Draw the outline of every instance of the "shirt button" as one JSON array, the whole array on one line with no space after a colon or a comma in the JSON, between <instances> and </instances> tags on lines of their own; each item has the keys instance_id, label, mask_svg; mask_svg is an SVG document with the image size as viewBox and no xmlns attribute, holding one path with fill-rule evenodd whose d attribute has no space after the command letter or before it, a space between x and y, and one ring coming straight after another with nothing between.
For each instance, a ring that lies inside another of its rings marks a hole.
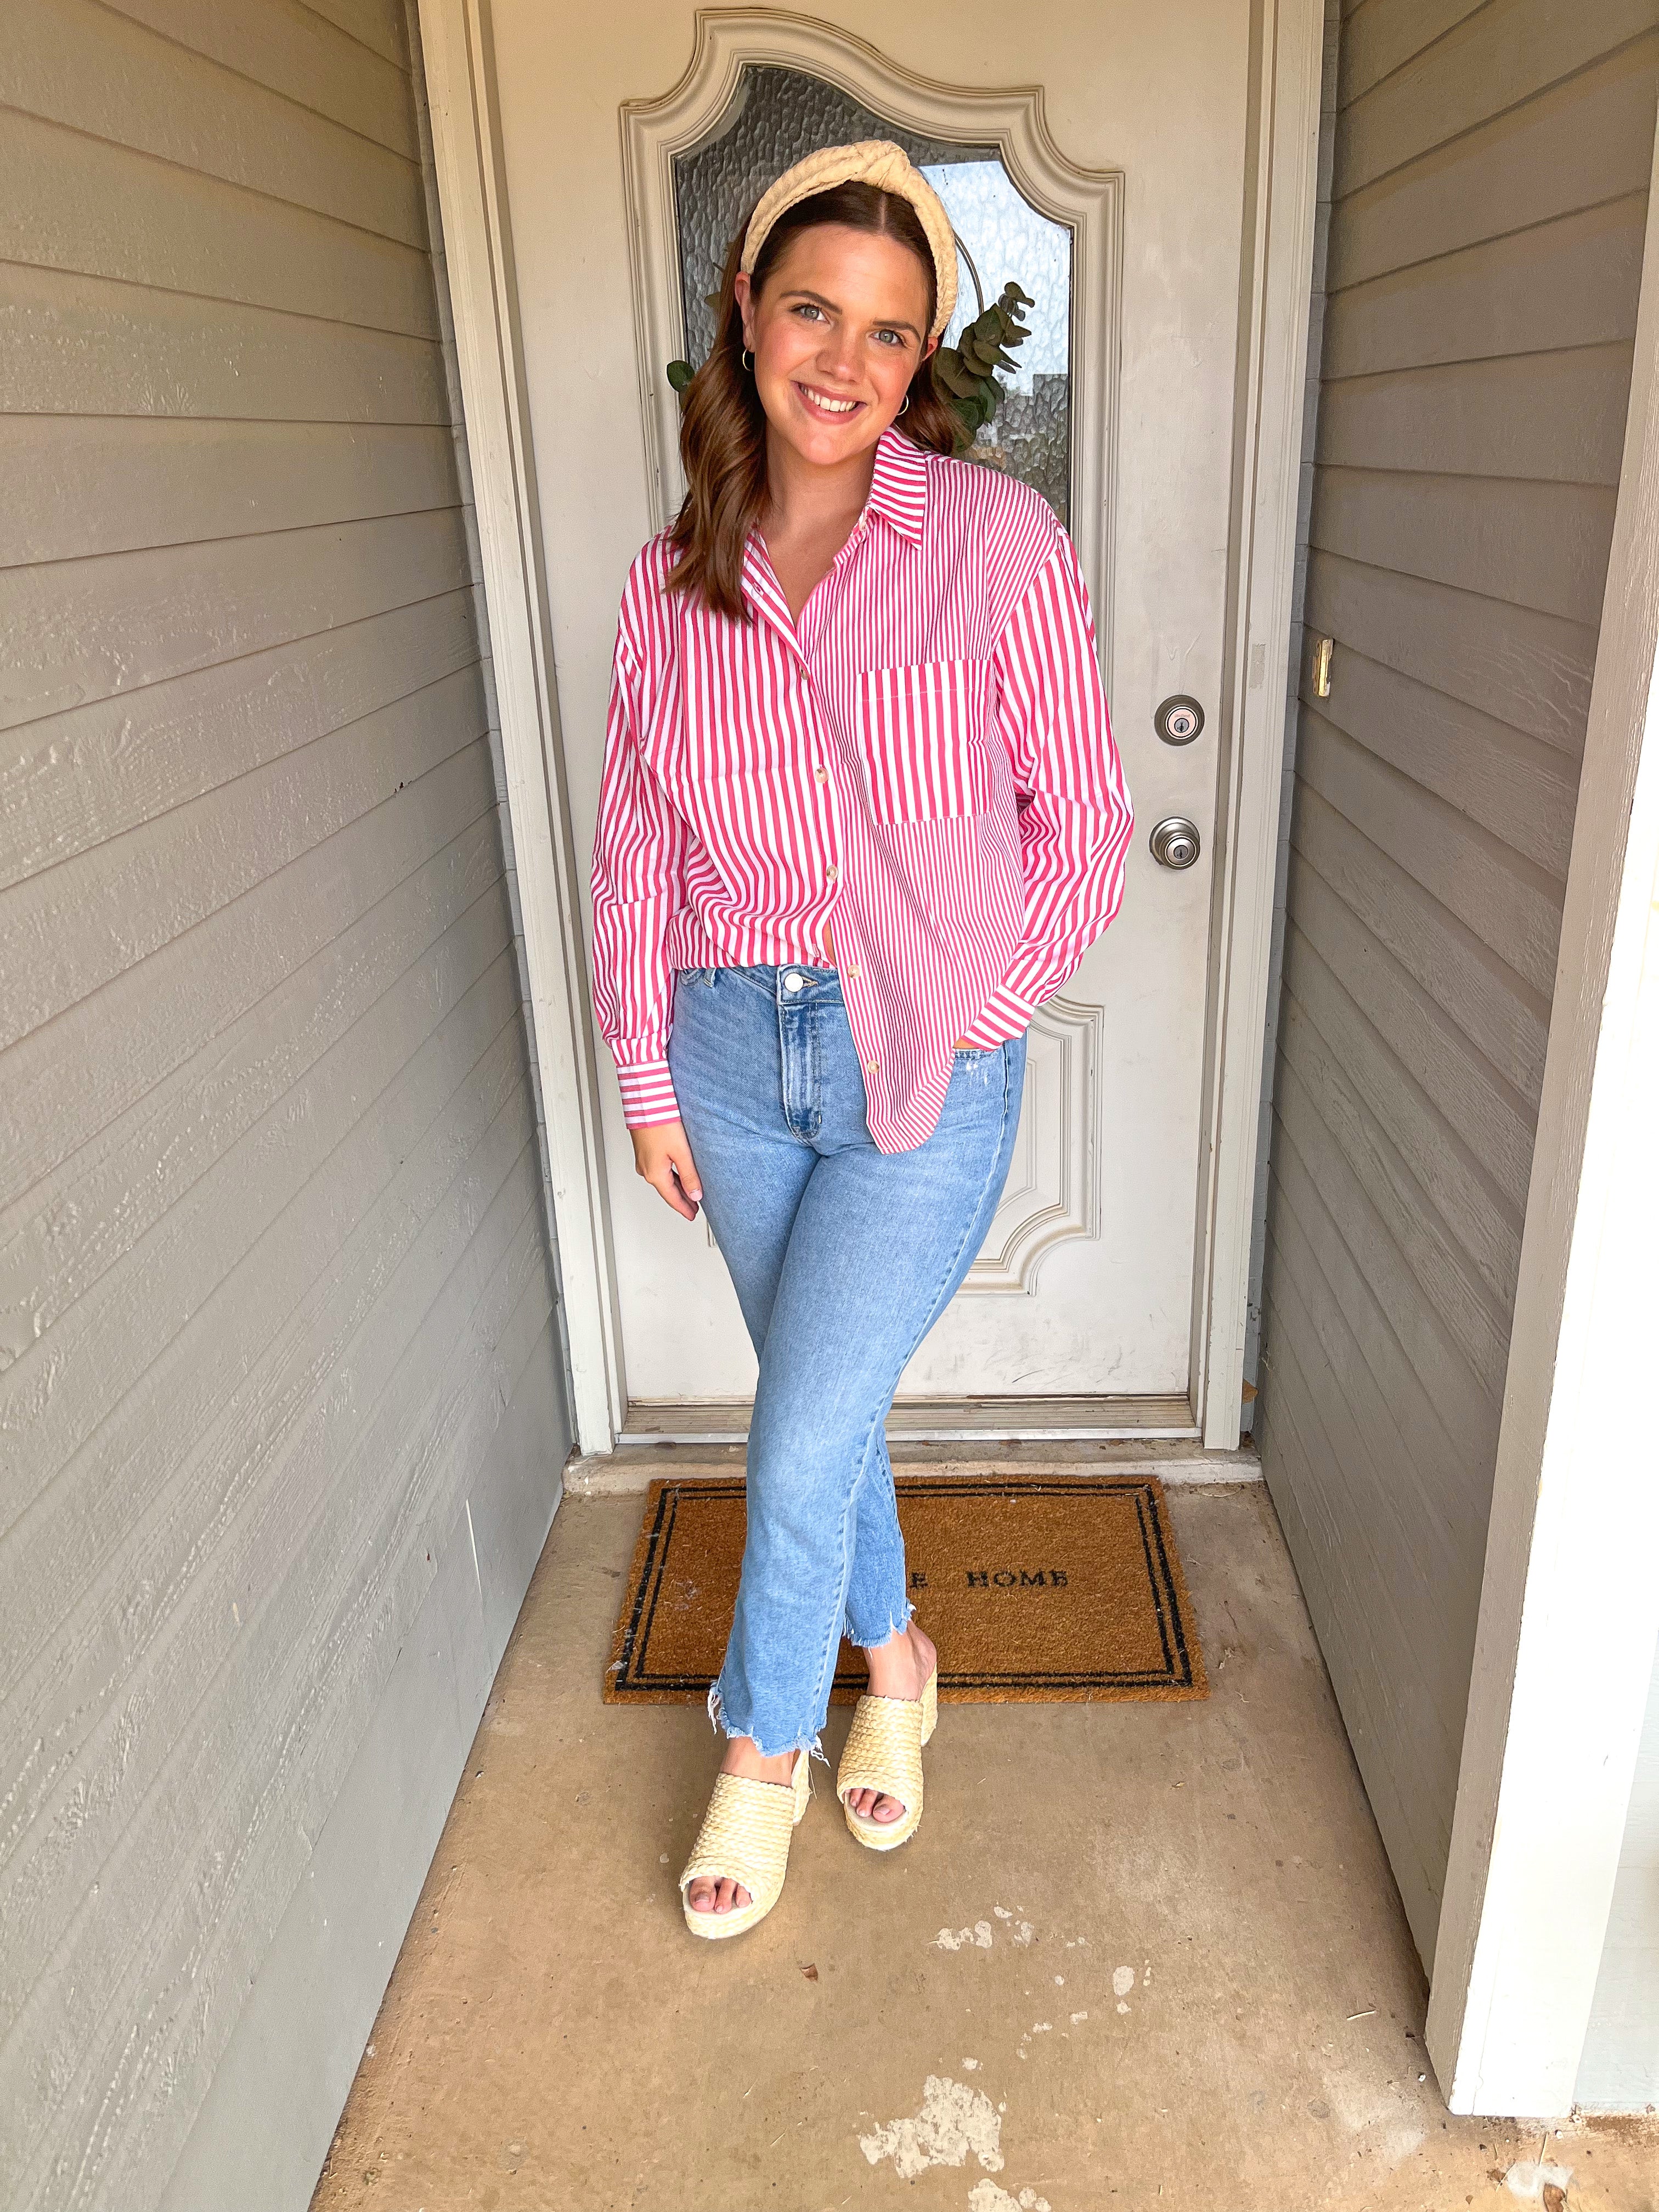
<instances>
[{"instance_id":1,"label":"shirt button","mask_svg":"<svg viewBox=\"0 0 1659 2212\"><path fill-rule=\"evenodd\" d=\"M805 978L799 973L792 970L785 975L783 980L786 991L793 994L799 991L805 987Z\"/></svg>"},{"instance_id":2,"label":"shirt button","mask_svg":"<svg viewBox=\"0 0 1659 2212\"><path fill-rule=\"evenodd\" d=\"M838 866L832 864L826 868L826 880L833 884L838 880L840 872Z\"/></svg>"},{"instance_id":3,"label":"shirt button","mask_svg":"<svg viewBox=\"0 0 1659 2212\"><path fill-rule=\"evenodd\" d=\"M815 767L815 778L821 784L827 782L827 769L821 764Z\"/></svg>"},{"instance_id":4,"label":"shirt button","mask_svg":"<svg viewBox=\"0 0 1659 2212\"><path fill-rule=\"evenodd\" d=\"M860 979L860 969L855 965L848 969L846 972L848 980L855 981Z\"/></svg>"},{"instance_id":5,"label":"shirt button","mask_svg":"<svg viewBox=\"0 0 1659 2212\"><path fill-rule=\"evenodd\" d=\"M872 1074L878 1072L878 1063L874 1060L866 1062L866 1072Z\"/></svg>"}]
</instances>

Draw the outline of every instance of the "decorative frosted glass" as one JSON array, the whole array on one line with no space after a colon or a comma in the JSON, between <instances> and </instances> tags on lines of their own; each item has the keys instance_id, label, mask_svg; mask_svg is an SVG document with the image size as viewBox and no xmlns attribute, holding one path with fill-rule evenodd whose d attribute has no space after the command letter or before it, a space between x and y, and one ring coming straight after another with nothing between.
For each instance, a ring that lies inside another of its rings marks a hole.
<instances>
[{"instance_id":1,"label":"decorative frosted glass","mask_svg":"<svg viewBox=\"0 0 1659 2212\"><path fill-rule=\"evenodd\" d=\"M1025 318L1031 335L1018 350L1018 374L1003 378L1005 394L995 417L981 429L972 450L975 458L1006 469L1041 492L1063 523L1068 517L1071 466L1070 369L1072 233L1038 213L1018 194L994 147L965 145L923 137L880 117L843 92L803 72L769 66L745 66L729 109L701 145L673 160L687 358L700 362L714 344L713 303L730 245L746 211L775 176L818 147L882 137L899 143L939 191L971 264L959 267L959 302L945 341L952 342L981 310L974 275L988 304L1014 278L1036 301Z\"/></svg>"}]
</instances>

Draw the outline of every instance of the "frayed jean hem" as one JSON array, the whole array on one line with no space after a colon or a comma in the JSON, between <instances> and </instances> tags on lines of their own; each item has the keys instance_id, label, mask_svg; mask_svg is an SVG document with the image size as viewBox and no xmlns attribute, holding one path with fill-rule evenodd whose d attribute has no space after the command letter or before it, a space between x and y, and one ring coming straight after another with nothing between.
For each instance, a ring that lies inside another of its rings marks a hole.
<instances>
[{"instance_id":1,"label":"frayed jean hem","mask_svg":"<svg viewBox=\"0 0 1659 2212\"><path fill-rule=\"evenodd\" d=\"M809 1736L801 1736L793 1742L769 1747L753 1729L734 1724L726 1711L718 1680L710 1685L707 1703L710 1725L730 1739L740 1736L754 1741L761 1756L768 1758L790 1755L805 1748L811 1759L829 1764L820 1735L815 1731Z\"/></svg>"},{"instance_id":2,"label":"frayed jean hem","mask_svg":"<svg viewBox=\"0 0 1659 2212\"><path fill-rule=\"evenodd\" d=\"M902 1607L902 1615L896 1620L890 1616L890 1625L884 1633L872 1638L866 1638L857 1634L849 1623L846 1630L848 1639L857 1649L866 1651L881 1648L905 1632L916 1613L916 1607L908 1600Z\"/></svg>"}]
</instances>

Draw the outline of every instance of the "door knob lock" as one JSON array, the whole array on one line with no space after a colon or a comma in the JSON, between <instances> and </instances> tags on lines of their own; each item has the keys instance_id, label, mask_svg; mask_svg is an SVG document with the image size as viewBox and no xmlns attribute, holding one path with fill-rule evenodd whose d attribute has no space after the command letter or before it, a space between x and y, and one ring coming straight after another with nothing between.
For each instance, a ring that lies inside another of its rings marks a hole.
<instances>
[{"instance_id":1,"label":"door knob lock","mask_svg":"<svg viewBox=\"0 0 1659 2212\"><path fill-rule=\"evenodd\" d=\"M1201 846L1199 830L1191 820L1180 817L1169 817L1158 822L1150 833L1149 843L1153 857L1162 866L1178 871L1190 867L1200 857Z\"/></svg>"},{"instance_id":2,"label":"door knob lock","mask_svg":"<svg viewBox=\"0 0 1659 2212\"><path fill-rule=\"evenodd\" d=\"M1164 743L1176 746L1183 746L1193 742L1201 733L1205 720L1203 706L1197 699L1187 695L1174 695L1163 701L1155 711L1154 726L1157 734Z\"/></svg>"}]
</instances>

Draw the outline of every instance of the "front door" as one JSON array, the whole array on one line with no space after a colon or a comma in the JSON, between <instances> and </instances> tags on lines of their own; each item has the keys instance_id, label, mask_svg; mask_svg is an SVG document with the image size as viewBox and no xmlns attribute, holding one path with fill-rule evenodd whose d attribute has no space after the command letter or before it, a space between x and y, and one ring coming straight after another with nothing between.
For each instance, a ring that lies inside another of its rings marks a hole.
<instances>
[{"instance_id":1,"label":"front door","mask_svg":"<svg viewBox=\"0 0 1659 2212\"><path fill-rule=\"evenodd\" d=\"M851 0L837 28L768 9L698 14L685 0L619 0L580 15L529 0L495 0L492 9L501 136L545 549L568 788L580 863L591 845L617 605L629 561L679 496L667 360L702 357L711 323L706 301L741 212L770 178L817 144L878 135L898 139L939 188L964 247L958 323L1013 277L1036 299L1018 380L981 440L986 465L1013 468L1048 496L1076 538L1095 603L1109 698L1139 819L1121 916L1034 1027L1020 1141L1004 1203L970 1279L908 1369L901 1394L949 1428L969 1400L994 1407L999 1428L1188 1431L1237 343L1249 31L1248 0L1196 0L1177 10L1113 0L1090 10L961 0L937 11ZM635 1430L716 1431L752 1389L754 1362L718 1252L638 1182L609 1063L600 1073L622 1362ZM1187 866L1182 837L1160 861L1150 835L1168 817L1194 824L1199 858Z\"/></svg>"}]
</instances>

